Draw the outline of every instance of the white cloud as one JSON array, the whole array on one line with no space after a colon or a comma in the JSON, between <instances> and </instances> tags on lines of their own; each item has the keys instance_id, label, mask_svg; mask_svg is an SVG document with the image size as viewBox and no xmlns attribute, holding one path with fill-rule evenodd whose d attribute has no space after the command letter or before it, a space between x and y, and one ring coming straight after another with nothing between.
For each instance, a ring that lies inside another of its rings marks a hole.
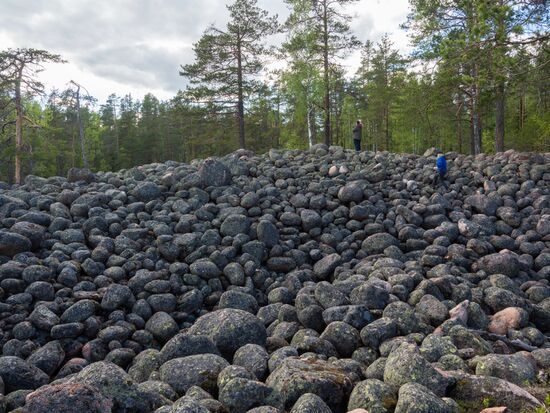
<instances>
[{"instance_id":1,"label":"white cloud","mask_svg":"<svg viewBox=\"0 0 550 413\"><path fill-rule=\"evenodd\" d=\"M352 10L356 16L351 25L352 30L362 42L369 40L375 42L379 41L384 34L388 34L395 47L403 53L408 53L410 49L407 35L404 31L400 29L400 25L405 22L409 6L408 0L363 0L353 6ZM358 68L360 60L360 52L356 51L347 60L350 70L354 72Z\"/></svg>"},{"instance_id":2,"label":"white cloud","mask_svg":"<svg viewBox=\"0 0 550 413\"><path fill-rule=\"evenodd\" d=\"M0 0L0 15L10 17L3 19L0 29L0 47L42 48L61 55L70 62L64 65L47 65L40 79L49 87L64 88L71 79L83 85L102 102L111 93L122 95L129 93L140 100L145 93L150 92L162 99L168 99L185 87L185 79L178 75L179 65L193 61L192 44L196 42L209 24L224 25L228 16L224 0ZM392 39L401 50L407 50L406 35L398 29L407 14L408 0L362 0L349 9L356 15L351 27L361 41L368 39L376 41L386 32L391 34ZM259 6L277 14L282 22L288 14L288 9L282 0L259 0ZM359 55L357 51L346 61L351 68L357 65Z\"/></svg>"}]
</instances>

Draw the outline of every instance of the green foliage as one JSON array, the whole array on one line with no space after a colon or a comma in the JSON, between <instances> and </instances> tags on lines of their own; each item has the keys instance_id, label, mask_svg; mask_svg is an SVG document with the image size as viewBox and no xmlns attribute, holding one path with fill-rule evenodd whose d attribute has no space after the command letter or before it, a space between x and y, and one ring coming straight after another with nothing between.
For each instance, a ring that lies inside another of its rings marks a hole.
<instances>
[{"instance_id":1,"label":"green foliage","mask_svg":"<svg viewBox=\"0 0 550 413\"><path fill-rule=\"evenodd\" d=\"M505 115L503 111L510 93L510 86L526 80L520 73L525 73L523 65L521 72L517 72L517 62L526 55L536 58L544 41L549 38L550 10L545 2L527 2L519 0L469 0L437 1L411 0L411 12L404 27L408 29L412 40L416 47L416 57L426 60L435 60L440 74L448 79L448 84L453 86L455 98L463 102L473 127L470 139L472 153L478 153L482 148L486 151L505 150ZM494 138L494 146L486 133L487 123Z\"/></svg>"},{"instance_id":2,"label":"green foliage","mask_svg":"<svg viewBox=\"0 0 550 413\"><path fill-rule=\"evenodd\" d=\"M360 66L354 76L343 69L341 57L359 46L350 29L351 18L344 9L357 0L286 0L291 15L284 26L286 38L281 48L275 53L264 45L264 36L277 28L276 20L256 6L256 0L237 0L229 7L230 21L223 29L209 27L195 45L195 62L182 67L182 74L190 79L190 87L169 100L161 101L149 93L139 102L133 97L111 95L103 105L82 96L81 115L85 138L84 150L92 170L117 170L147 163L171 160L183 162L198 158L223 155L240 147L242 122L246 125L248 149L261 153L273 148L303 149L325 140L321 135L327 128L327 113L331 124L330 132L332 143L352 148L352 128L358 118L364 123L363 149L421 153L433 145L444 151L470 152L475 141L471 126L477 123L480 147L487 152L495 152L498 120L503 121L504 148L525 151L550 151L550 12L541 3L516 0L411 0L411 13L405 25L415 46L414 55L405 57L395 49L389 36L383 36L377 44L368 40L362 45ZM29 120L23 124L22 174L65 175L71 166L82 167L83 160L73 91L53 91L40 102L32 93L22 93L23 108ZM14 182L15 143L13 78L8 79L7 52L0 52L0 149L0 180ZM267 54L286 63L282 69L266 75L264 62ZM240 76L237 62L239 55L242 59ZM61 58L44 51L44 57ZM42 91L44 86L37 82L37 90Z\"/></svg>"},{"instance_id":3,"label":"green foliage","mask_svg":"<svg viewBox=\"0 0 550 413\"><path fill-rule=\"evenodd\" d=\"M405 60L394 47L386 34L374 48L369 42L364 46L362 64L358 71L357 83L363 86L361 91L366 95L368 104L365 108L368 138L375 149L392 150L392 138L399 114L394 115L394 111L400 111L402 104L401 95L405 79Z\"/></svg>"},{"instance_id":4,"label":"green foliage","mask_svg":"<svg viewBox=\"0 0 550 413\"><path fill-rule=\"evenodd\" d=\"M344 8L357 2L359 0L284 0L290 7L291 13L285 25L288 32L288 40L283 46L283 52L289 56L291 63L291 67L305 63L306 67L312 71L304 77L303 73L297 73L300 83L305 87L308 131L308 143L312 146L316 133L316 117L313 113L317 104L313 95L318 84L322 85L323 95L322 109L324 113L324 143L331 144L333 135L331 118L334 114L336 118L336 137L338 141L338 111L342 108L332 105L339 96L332 96L336 90L341 72L340 60L361 44L351 32L350 26L351 16L345 13ZM315 72L323 75L315 79ZM295 72L290 68L290 74Z\"/></svg>"},{"instance_id":5,"label":"green foliage","mask_svg":"<svg viewBox=\"0 0 550 413\"><path fill-rule=\"evenodd\" d=\"M548 412L550 409L550 393L546 395L544 402L544 406L540 406L535 409L534 413L548 413Z\"/></svg>"}]
</instances>

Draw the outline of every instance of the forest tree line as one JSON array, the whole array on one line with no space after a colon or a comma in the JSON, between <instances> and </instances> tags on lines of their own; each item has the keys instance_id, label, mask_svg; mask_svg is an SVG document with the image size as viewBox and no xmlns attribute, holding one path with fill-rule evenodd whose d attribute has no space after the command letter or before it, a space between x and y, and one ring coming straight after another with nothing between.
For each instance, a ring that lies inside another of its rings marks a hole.
<instances>
[{"instance_id":1,"label":"forest tree line","mask_svg":"<svg viewBox=\"0 0 550 413\"><path fill-rule=\"evenodd\" d=\"M66 90L46 91L36 76L44 62L63 62L62 57L43 50L23 49L0 51L0 180L16 182L30 174L46 176L66 175L68 168L85 166L95 170L115 170L168 159L180 161L225 154L242 146L260 153L273 148L304 148L320 142L352 148L352 130L357 119L363 120L363 147L368 150L422 153L428 147L473 154L514 149L525 151L550 151L550 7L545 0L411 0L409 17L403 23L414 47L412 55L403 56L387 34L377 42L356 38L349 27L353 17L345 10L359 0L285 0L291 14L284 23L257 6L256 0L236 0L228 6L230 17L226 27L209 26L194 47L194 62L178 68L190 85L171 99L163 101L148 93L142 100L113 94L101 104L76 82L71 80ZM361 63L356 73L350 73L342 63L351 50L361 49ZM268 46L269 35L285 33L285 42L277 48ZM280 69L270 69L274 60L285 62Z\"/></svg>"}]
</instances>

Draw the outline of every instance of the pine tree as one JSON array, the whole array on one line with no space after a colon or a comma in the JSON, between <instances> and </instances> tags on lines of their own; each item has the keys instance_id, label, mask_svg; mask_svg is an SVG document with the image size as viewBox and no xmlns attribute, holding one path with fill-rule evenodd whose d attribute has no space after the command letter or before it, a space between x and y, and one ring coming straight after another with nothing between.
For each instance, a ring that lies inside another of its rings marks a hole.
<instances>
[{"instance_id":1,"label":"pine tree","mask_svg":"<svg viewBox=\"0 0 550 413\"><path fill-rule=\"evenodd\" d=\"M463 0L441 1L411 0L412 10L404 27L410 29L413 41L418 48L418 56L427 59L435 59L457 69L454 73L460 92L466 99L470 120L470 148L473 155L482 151L482 99L492 101L495 109L495 146L498 151L504 150L504 112L507 83L512 61L511 56L517 53L520 45L532 45L549 38L550 11L545 1L503 0Z\"/></svg>"},{"instance_id":2,"label":"pine tree","mask_svg":"<svg viewBox=\"0 0 550 413\"><path fill-rule=\"evenodd\" d=\"M258 88L258 81L254 78L260 74L263 68L263 58L268 50L264 43L265 36L275 33L278 27L276 16L269 16L268 12L259 8L256 0L237 0L231 5L227 6L230 13L230 19L225 29L220 29L212 26L207 29L201 38L194 46L195 62L181 67L180 75L190 78L188 93L195 101L211 104L224 108L228 106L236 108L239 142L240 147L245 148L245 99Z\"/></svg>"},{"instance_id":3,"label":"pine tree","mask_svg":"<svg viewBox=\"0 0 550 413\"><path fill-rule=\"evenodd\" d=\"M391 149L392 128L391 123L392 111L399 99L405 78L405 60L394 47L388 36L384 35L374 48L369 41L365 46L361 65L358 71L357 79L358 83L362 84L367 95L369 120L369 124L374 127L373 140L376 148L383 147L386 151Z\"/></svg>"},{"instance_id":4,"label":"pine tree","mask_svg":"<svg viewBox=\"0 0 550 413\"><path fill-rule=\"evenodd\" d=\"M25 122L32 122L29 117L25 117L25 112L23 104L23 95L35 96L44 94L44 85L36 79L36 75L43 70L42 64L50 62L59 63L65 63L60 55L50 53L44 50L30 49L10 49L0 52L0 89L4 89L9 90L11 98L12 107L16 114L15 119L15 182L20 185L22 179L21 172L21 158L24 144L23 137L23 127Z\"/></svg>"},{"instance_id":5,"label":"pine tree","mask_svg":"<svg viewBox=\"0 0 550 413\"><path fill-rule=\"evenodd\" d=\"M107 99L106 103L102 105L100 109L101 137L103 149L107 156L107 163L112 171L120 168L120 149L118 125L119 98L115 94L111 94Z\"/></svg>"},{"instance_id":6,"label":"pine tree","mask_svg":"<svg viewBox=\"0 0 550 413\"><path fill-rule=\"evenodd\" d=\"M140 115L137 125L137 141L134 150L135 150L138 164L144 164L158 161L162 152L164 143L163 137L160 133L160 123L159 102L157 98L150 93L145 95L141 105Z\"/></svg>"},{"instance_id":7,"label":"pine tree","mask_svg":"<svg viewBox=\"0 0 550 413\"><path fill-rule=\"evenodd\" d=\"M291 37L294 31L298 36L313 36L311 47L314 57L309 64L318 65L323 75L324 98L323 99L325 144L330 145L332 140L331 119L331 84L332 75L337 72L338 60L360 45L356 38L351 34L350 25L351 17L343 11L344 7L357 2L359 0L285 0L291 8L291 14L286 24L291 30Z\"/></svg>"}]
</instances>

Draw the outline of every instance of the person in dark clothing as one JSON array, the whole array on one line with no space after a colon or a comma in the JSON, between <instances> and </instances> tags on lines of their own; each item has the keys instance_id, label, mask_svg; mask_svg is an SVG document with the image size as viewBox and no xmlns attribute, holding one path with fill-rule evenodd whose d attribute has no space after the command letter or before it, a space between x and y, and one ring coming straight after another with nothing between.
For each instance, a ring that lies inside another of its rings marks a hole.
<instances>
[{"instance_id":1,"label":"person in dark clothing","mask_svg":"<svg viewBox=\"0 0 550 413\"><path fill-rule=\"evenodd\" d=\"M361 121L362 120L357 120L355 128L353 130L353 140L356 152L360 152L361 148L362 131L363 125Z\"/></svg>"},{"instance_id":2,"label":"person in dark clothing","mask_svg":"<svg viewBox=\"0 0 550 413\"><path fill-rule=\"evenodd\" d=\"M443 183L446 186L444 179L447 172L447 164L445 156L443 154L439 154L436 161L436 165L435 169L437 170L437 173L434 178L434 185L439 183Z\"/></svg>"}]
</instances>

